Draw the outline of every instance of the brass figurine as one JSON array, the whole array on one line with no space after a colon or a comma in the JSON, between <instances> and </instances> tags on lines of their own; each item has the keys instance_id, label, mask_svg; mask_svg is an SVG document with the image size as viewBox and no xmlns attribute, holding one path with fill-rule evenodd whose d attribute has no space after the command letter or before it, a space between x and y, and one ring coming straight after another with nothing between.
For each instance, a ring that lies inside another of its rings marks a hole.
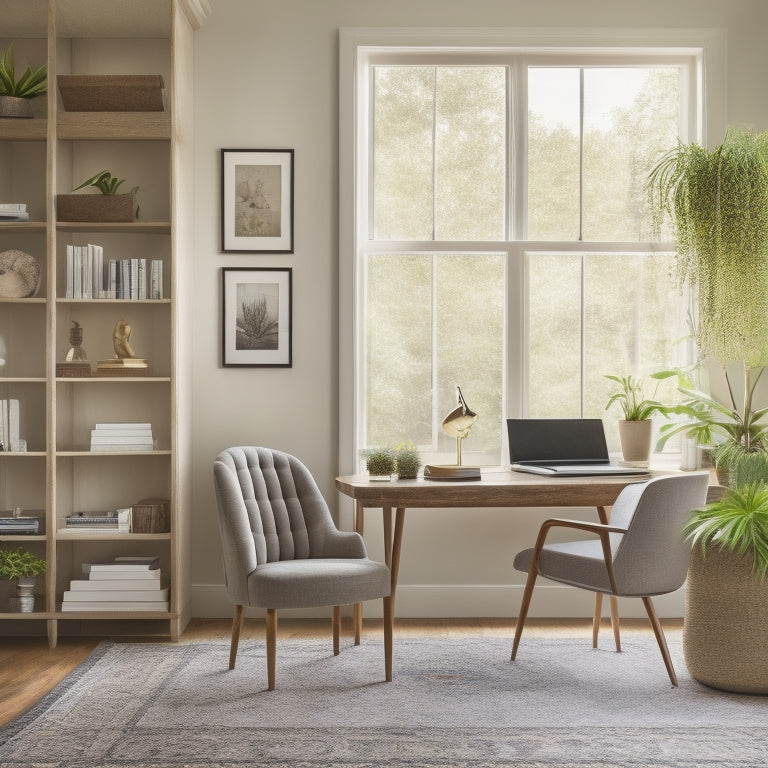
<instances>
[{"instance_id":1,"label":"brass figurine","mask_svg":"<svg viewBox=\"0 0 768 768\"><path fill-rule=\"evenodd\" d=\"M126 321L121 319L117 321L113 333L113 342L115 353L117 358L135 358L136 356L129 342L132 329L131 325Z\"/></svg>"},{"instance_id":2,"label":"brass figurine","mask_svg":"<svg viewBox=\"0 0 768 768\"><path fill-rule=\"evenodd\" d=\"M83 336L83 330L78 321L72 321L72 327L69 336L70 344L72 345L65 358L66 362L87 362L87 352L82 348Z\"/></svg>"}]
</instances>

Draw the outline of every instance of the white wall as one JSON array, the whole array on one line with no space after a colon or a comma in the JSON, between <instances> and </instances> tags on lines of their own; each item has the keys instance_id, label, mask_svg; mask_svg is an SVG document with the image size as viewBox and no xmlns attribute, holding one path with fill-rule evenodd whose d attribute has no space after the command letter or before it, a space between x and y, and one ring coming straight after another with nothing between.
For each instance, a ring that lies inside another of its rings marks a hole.
<instances>
[{"instance_id":1,"label":"white wall","mask_svg":"<svg viewBox=\"0 0 768 768\"><path fill-rule=\"evenodd\" d=\"M727 123L768 129L768 105L762 80L768 68L768 48L762 39L768 26L768 2L759 0L472 0L212 0L212 14L195 36L195 210L194 233L194 330L196 362L193 383L193 616L231 615L223 592L211 464L219 450L236 444L260 444L292 452L309 465L333 511L340 510L332 479L338 472L338 315L338 27L673 27L724 28L727 33ZM407 514L397 611L399 616L515 616L523 577L511 569L515 551L529 545L545 512L532 510L416 511ZM219 148L293 148L295 152L295 255L221 254L219 242ZM220 367L221 266L293 267L293 367L289 369L225 369ZM589 615L591 599L552 585L533 601L532 615ZM372 555L380 557L380 515L368 511L366 534ZM678 595L659 602L660 615L682 615L682 598ZM585 517L594 518L593 510L580 510Z\"/></svg>"}]
</instances>

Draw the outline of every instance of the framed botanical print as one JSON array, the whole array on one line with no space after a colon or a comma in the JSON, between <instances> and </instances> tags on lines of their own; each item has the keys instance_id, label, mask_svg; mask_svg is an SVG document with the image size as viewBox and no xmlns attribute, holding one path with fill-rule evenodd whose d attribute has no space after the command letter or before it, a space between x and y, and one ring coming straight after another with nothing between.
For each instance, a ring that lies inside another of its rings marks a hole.
<instances>
[{"instance_id":1,"label":"framed botanical print","mask_svg":"<svg viewBox=\"0 0 768 768\"><path fill-rule=\"evenodd\" d=\"M222 366L227 367L292 367L292 270L288 268L222 268Z\"/></svg>"},{"instance_id":2,"label":"framed botanical print","mask_svg":"<svg viewBox=\"0 0 768 768\"><path fill-rule=\"evenodd\" d=\"M269 150L239 149L221 149L221 247L223 252L270 253L293 253L294 212L293 207L294 153L293 149Z\"/></svg>"}]
</instances>

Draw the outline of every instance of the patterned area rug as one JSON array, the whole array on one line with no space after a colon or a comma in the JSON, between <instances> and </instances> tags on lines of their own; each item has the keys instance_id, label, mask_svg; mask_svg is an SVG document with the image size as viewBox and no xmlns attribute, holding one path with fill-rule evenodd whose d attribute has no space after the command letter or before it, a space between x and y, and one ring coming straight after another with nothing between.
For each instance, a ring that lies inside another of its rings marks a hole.
<instances>
[{"instance_id":1,"label":"patterned area rug","mask_svg":"<svg viewBox=\"0 0 768 768\"><path fill-rule=\"evenodd\" d=\"M617 766L652 768L765 768L768 764L768 698L728 694L706 688L689 678L681 655L679 633L668 636L681 686L672 689L652 635L626 636L620 655L606 648L593 651L589 639L523 639L517 661L509 662L510 640L496 637L451 640L395 638L394 683L384 684L382 641L368 638L359 648L346 643L339 657L333 657L330 642L284 638L278 642L277 691L267 692L263 643L242 642L236 670L228 672L228 643L156 644L102 643L90 658L38 704L0 731L1 768L243 768L254 765L275 768L412 768L419 765L429 768L605 768Z\"/></svg>"}]
</instances>

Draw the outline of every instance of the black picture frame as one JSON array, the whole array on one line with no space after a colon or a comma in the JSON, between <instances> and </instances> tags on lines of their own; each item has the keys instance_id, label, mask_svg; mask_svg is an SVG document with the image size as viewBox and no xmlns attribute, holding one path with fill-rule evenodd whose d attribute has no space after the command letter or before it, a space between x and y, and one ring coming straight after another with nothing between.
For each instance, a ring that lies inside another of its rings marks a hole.
<instances>
[{"instance_id":1,"label":"black picture frame","mask_svg":"<svg viewBox=\"0 0 768 768\"><path fill-rule=\"evenodd\" d=\"M294 149L236 149L226 148L220 150L221 160L221 250L225 253L259 253L294 254Z\"/></svg>"},{"instance_id":2,"label":"black picture frame","mask_svg":"<svg viewBox=\"0 0 768 768\"><path fill-rule=\"evenodd\" d=\"M292 268L242 267L226 267L222 270L222 367L292 367Z\"/></svg>"}]
</instances>

